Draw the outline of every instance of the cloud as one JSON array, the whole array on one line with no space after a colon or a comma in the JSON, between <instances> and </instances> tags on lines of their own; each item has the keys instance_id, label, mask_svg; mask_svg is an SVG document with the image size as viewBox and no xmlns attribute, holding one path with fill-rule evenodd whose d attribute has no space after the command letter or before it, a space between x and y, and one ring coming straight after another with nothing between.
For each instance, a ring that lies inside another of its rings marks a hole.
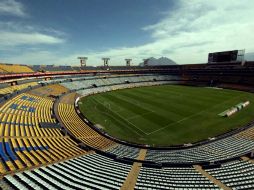
<instances>
[{"instance_id":1,"label":"cloud","mask_svg":"<svg viewBox=\"0 0 254 190\"><path fill-rule=\"evenodd\" d=\"M142 28L145 31L150 32L152 37L155 41L156 44L162 48L167 48L173 52L170 56L178 62L185 63L205 62L207 59L207 53L213 51L219 51L235 49L247 49L247 51L254 51L254 45L250 43L254 38L251 31L254 29L254 3L250 0L237 1L225 0L226 1L215 0L211 1L207 0L193 0L191 1L179 1L177 8L162 19L158 23L146 26Z\"/></svg>"},{"instance_id":2,"label":"cloud","mask_svg":"<svg viewBox=\"0 0 254 190\"><path fill-rule=\"evenodd\" d=\"M14 0L1 0L0 3L0 15L12 15L19 16L23 17L27 15L25 12L25 10L23 4L21 4L21 3Z\"/></svg>"},{"instance_id":3,"label":"cloud","mask_svg":"<svg viewBox=\"0 0 254 190\"><path fill-rule=\"evenodd\" d=\"M133 58L133 62L137 64L141 62L143 58L151 57L152 56L157 57L166 56L181 64L196 63L202 63L207 62L207 57L209 52L230 50L235 49L245 49L249 52L254 51L254 44L249 42L254 41L254 37L253 33L254 29L254 4L252 0L233 1L229 0L222 1L220 0L199 0L185 1L178 1L178 4L175 9L170 11L158 22L154 24L142 27L142 30L150 33L153 42L133 47L121 47L99 52L79 52L79 55L89 56L88 64L102 64L101 57L111 57L110 64L115 65L124 64L124 58ZM71 60L75 60L77 53L66 57L65 58L67 62L71 62ZM62 58L58 63L65 62Z\"/></svg>"},{"instance_id":4,"label":"cloud","mask_svg":"<svg viewBox=\"0 0 254 190\"><path fill-rule=\"evenodd\" d=\"M49 44L47 45L54 44L65 43L65 33L62 32L49 27L44 27L37 25L39 24L27 25L25 22L27 18L23 18L28 16L25 11L25 6L21 3L14 0L0 0L0 15L12 15L21 17L22 18L9 19L5 18L0 21L0 50L8 49L12 47L23 45L27 45L29 46L34 45Z\"/></svg>"},{"instance_id":5,"label":"cloud","mask_svg":"<svg viewBox=\"0 0 254 190\"><path fill-rule=\"evenodd\" d=\"M40 26L32 25L27 25L21 22L13 21L0 21L0 49L6 49L10 46L13 47L23 45L31 46L31 45L35 46L33 45L49 44L47 45L64 43L66 40L65 41L66 34L60 31L50 28Z\"/></svg>"},{"instance_id":6,"label":"cloud","mask_svg":"<svg viewBox=\"0 0 254 190\"><path fill-rule=\"evenodd\" d=\"M45 44L54 44L63 43L64 41L64 40L59 38L43 34L39 33L26 33L10 32L6 32L0 31L0 36L1 46L11 46L26 45Z\"/></svg>"},{"instance_id":7,"label":"cloud","mask_svg":"<svg viewBox=\"0 0 254 190\"><path fill-rule=\"evenodd\" d=\"M199 0L185 1L181 0L183 1L179 1L178 7L173 11L169 12L168 15L159 22L155 24L143 27L143 30L147 31L151 31L154 38L173 37L171 36L179 35L183 33L198 32L211 29L230 24L239 24L250 23L254 20L252 19L254 5L251 0L236 1L226 0L222 2L219 0L215 0L211 1L207 0Z\"/></svg>"},{"instance_id":8,"label":"cloud","mask_svg":"<svg viewBox=\"0 0 254 190\"><path fill-rule=\"evenodd\" d=\"M206 62L208 52L215 51L220 51L234 49L247 49L247 51L253 51L254 45L250 43L254 38L251 31L254 29L254 4L252 0L234 1L222 1L216 0L212 1L200 0L196 0L192 1L180 1L177 9L170 13L156 24L147 26L143 28L146 31L151 32L151 36L155 39L157 45L155 47L164 49L173 50L173 54L168 55L180 63L189 63Z\"/></svg>"},{"instance_id":9,"label":"cloud","mask_svg":"<svg viewBox=\"0 0 254 190\"><path fill-rule=\"evenodd\" d=\"M202 63L207 62L207 57L209 52L237 49L246 49L247 52L253 52L254 50L254 37L253 33L254 29L254 4L252 0L243 0L239 1L225 0L224 1L218 0L200 0L184 1L178 1L177 7L173 10L169 10L167 14L163 13L163 18L156 23L146 26L140 26L141 29L150 34L152 42L142 44L138 46L128 47L121 47L112 49L108 49L104 51L93 51L95 50L85 51L81 50L62 54L56 51L49 54L44 54L40 53L41 58L38 64L78 64L77 56L88 56L88 65L102 65L101 57L111 57L110 65L122 65L125 63L124 58L133 58L133 63L138 64L145 58L153 56L157 58L165 55L180 64L197 63ZM46 42L61 43L61 40L41 37L37 37L38 41L47 39ZM28 54L18 56L20 62L25 63L29 61ZM59 59L57 55L61 55ZM46 61L51 61L47 63Z\"/></svg>"},{"instance_id":10,"label":"cloud","mask_svg":"<svg viewBox=\"0 0 254 190\"><path fill-rule=\"evenodd\" d=\"M49 51L36 50L35 48L35 51L31 50L30 52L27 52L20 54L19 55L8 58L8 62L15 63L21 63L30 65L41 64L45 64L43 65L50 64L54 64L57 59L58 59L56 54ZM2 60L4 61L2 62L7 62L7 58Z\"/></svg>"}]
</instances>

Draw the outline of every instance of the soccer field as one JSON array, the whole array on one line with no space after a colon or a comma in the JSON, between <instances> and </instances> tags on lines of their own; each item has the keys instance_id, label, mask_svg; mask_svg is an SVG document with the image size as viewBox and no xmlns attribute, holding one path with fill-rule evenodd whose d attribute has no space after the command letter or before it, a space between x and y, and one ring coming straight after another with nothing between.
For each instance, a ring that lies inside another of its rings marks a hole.
<instances>
[{"instance_id":1,"label":"soccer field","mask_svg":"<svg viewBox=\"0 0 254 190\"><path fill-rule=\"evenodd\" d=\"M243 125L254 119L254 95L251 93L225 89L219 89L200 87L196 87L176 85L164 85L162 86L155 86L118 90L94 95L82 98L79 104L80 109L87 118L95 124L99 124L107 133L120 139L131 142L161 146L173 145L194 142L218 135ZM250 100L250 105L239 112L228 118L220 117L218 114L228 109L237 104L246 100Z\"/></svg>"}]
</instances>

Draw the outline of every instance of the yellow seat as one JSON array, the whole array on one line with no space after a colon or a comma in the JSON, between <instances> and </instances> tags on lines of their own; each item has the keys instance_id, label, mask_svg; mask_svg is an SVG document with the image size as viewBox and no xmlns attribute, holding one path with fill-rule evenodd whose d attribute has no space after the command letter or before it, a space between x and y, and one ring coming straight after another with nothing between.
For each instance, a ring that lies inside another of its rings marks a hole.
<instances>
[{"instance_id":1,"label":"yellow seat","mask_svg":"<svg viewBox=\"0 0 254 190\"><path fill-rule=\"evenodd\" d=\"M0 72L9 73L26 73L35 72L32 69L27 66L23 65L19 65L15 64L14 65L6 64L0 64Z\"/></svg>"}]
</instances>

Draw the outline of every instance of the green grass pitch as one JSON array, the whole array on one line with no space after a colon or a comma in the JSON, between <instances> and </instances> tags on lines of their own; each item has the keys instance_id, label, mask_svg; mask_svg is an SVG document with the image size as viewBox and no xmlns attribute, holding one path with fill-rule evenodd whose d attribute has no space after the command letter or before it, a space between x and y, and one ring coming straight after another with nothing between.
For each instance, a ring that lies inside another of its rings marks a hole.
<instances>
[{"instance_id":1,"label":"green grass pitch","mask_svg":"<svg viewBox=\"0 0 254 190\"><path fill-rule=\"evenodd\" d=\"M161 86L155 86L126 89L108 92L82 98L79 104L80 109L87 118L95 124L102 126L107 133L120 139L132 142L152 145L153 146L165 146L172 145L195 142L201 140L221 134L250 122L254 117L254 95L251 93L225 89L219 89L200 87L196 87L176 85L163 85ZM219 117L218 114L245 100L250 100L250 105L239 112L228 118Z\"/></svg>"}]
</instances>

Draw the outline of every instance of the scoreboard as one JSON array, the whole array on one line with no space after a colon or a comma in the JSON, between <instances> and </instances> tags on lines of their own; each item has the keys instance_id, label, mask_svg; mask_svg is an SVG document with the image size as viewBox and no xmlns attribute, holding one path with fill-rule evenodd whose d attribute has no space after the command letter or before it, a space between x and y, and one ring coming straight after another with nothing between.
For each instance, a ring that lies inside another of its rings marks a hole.
<instances>
[{"instance_id":1,"label":"scoreboard","mask_svg":"<svg viewBox=\"0 0 254 190\"><path fill-rule=\"evenodd\" d=\"M238 50L233 50L231 51L227 51L219 52L209 53L208 56L208 63L212 63L229 62L236 62L238 57Z\"/></svg>"}]
</instances>

